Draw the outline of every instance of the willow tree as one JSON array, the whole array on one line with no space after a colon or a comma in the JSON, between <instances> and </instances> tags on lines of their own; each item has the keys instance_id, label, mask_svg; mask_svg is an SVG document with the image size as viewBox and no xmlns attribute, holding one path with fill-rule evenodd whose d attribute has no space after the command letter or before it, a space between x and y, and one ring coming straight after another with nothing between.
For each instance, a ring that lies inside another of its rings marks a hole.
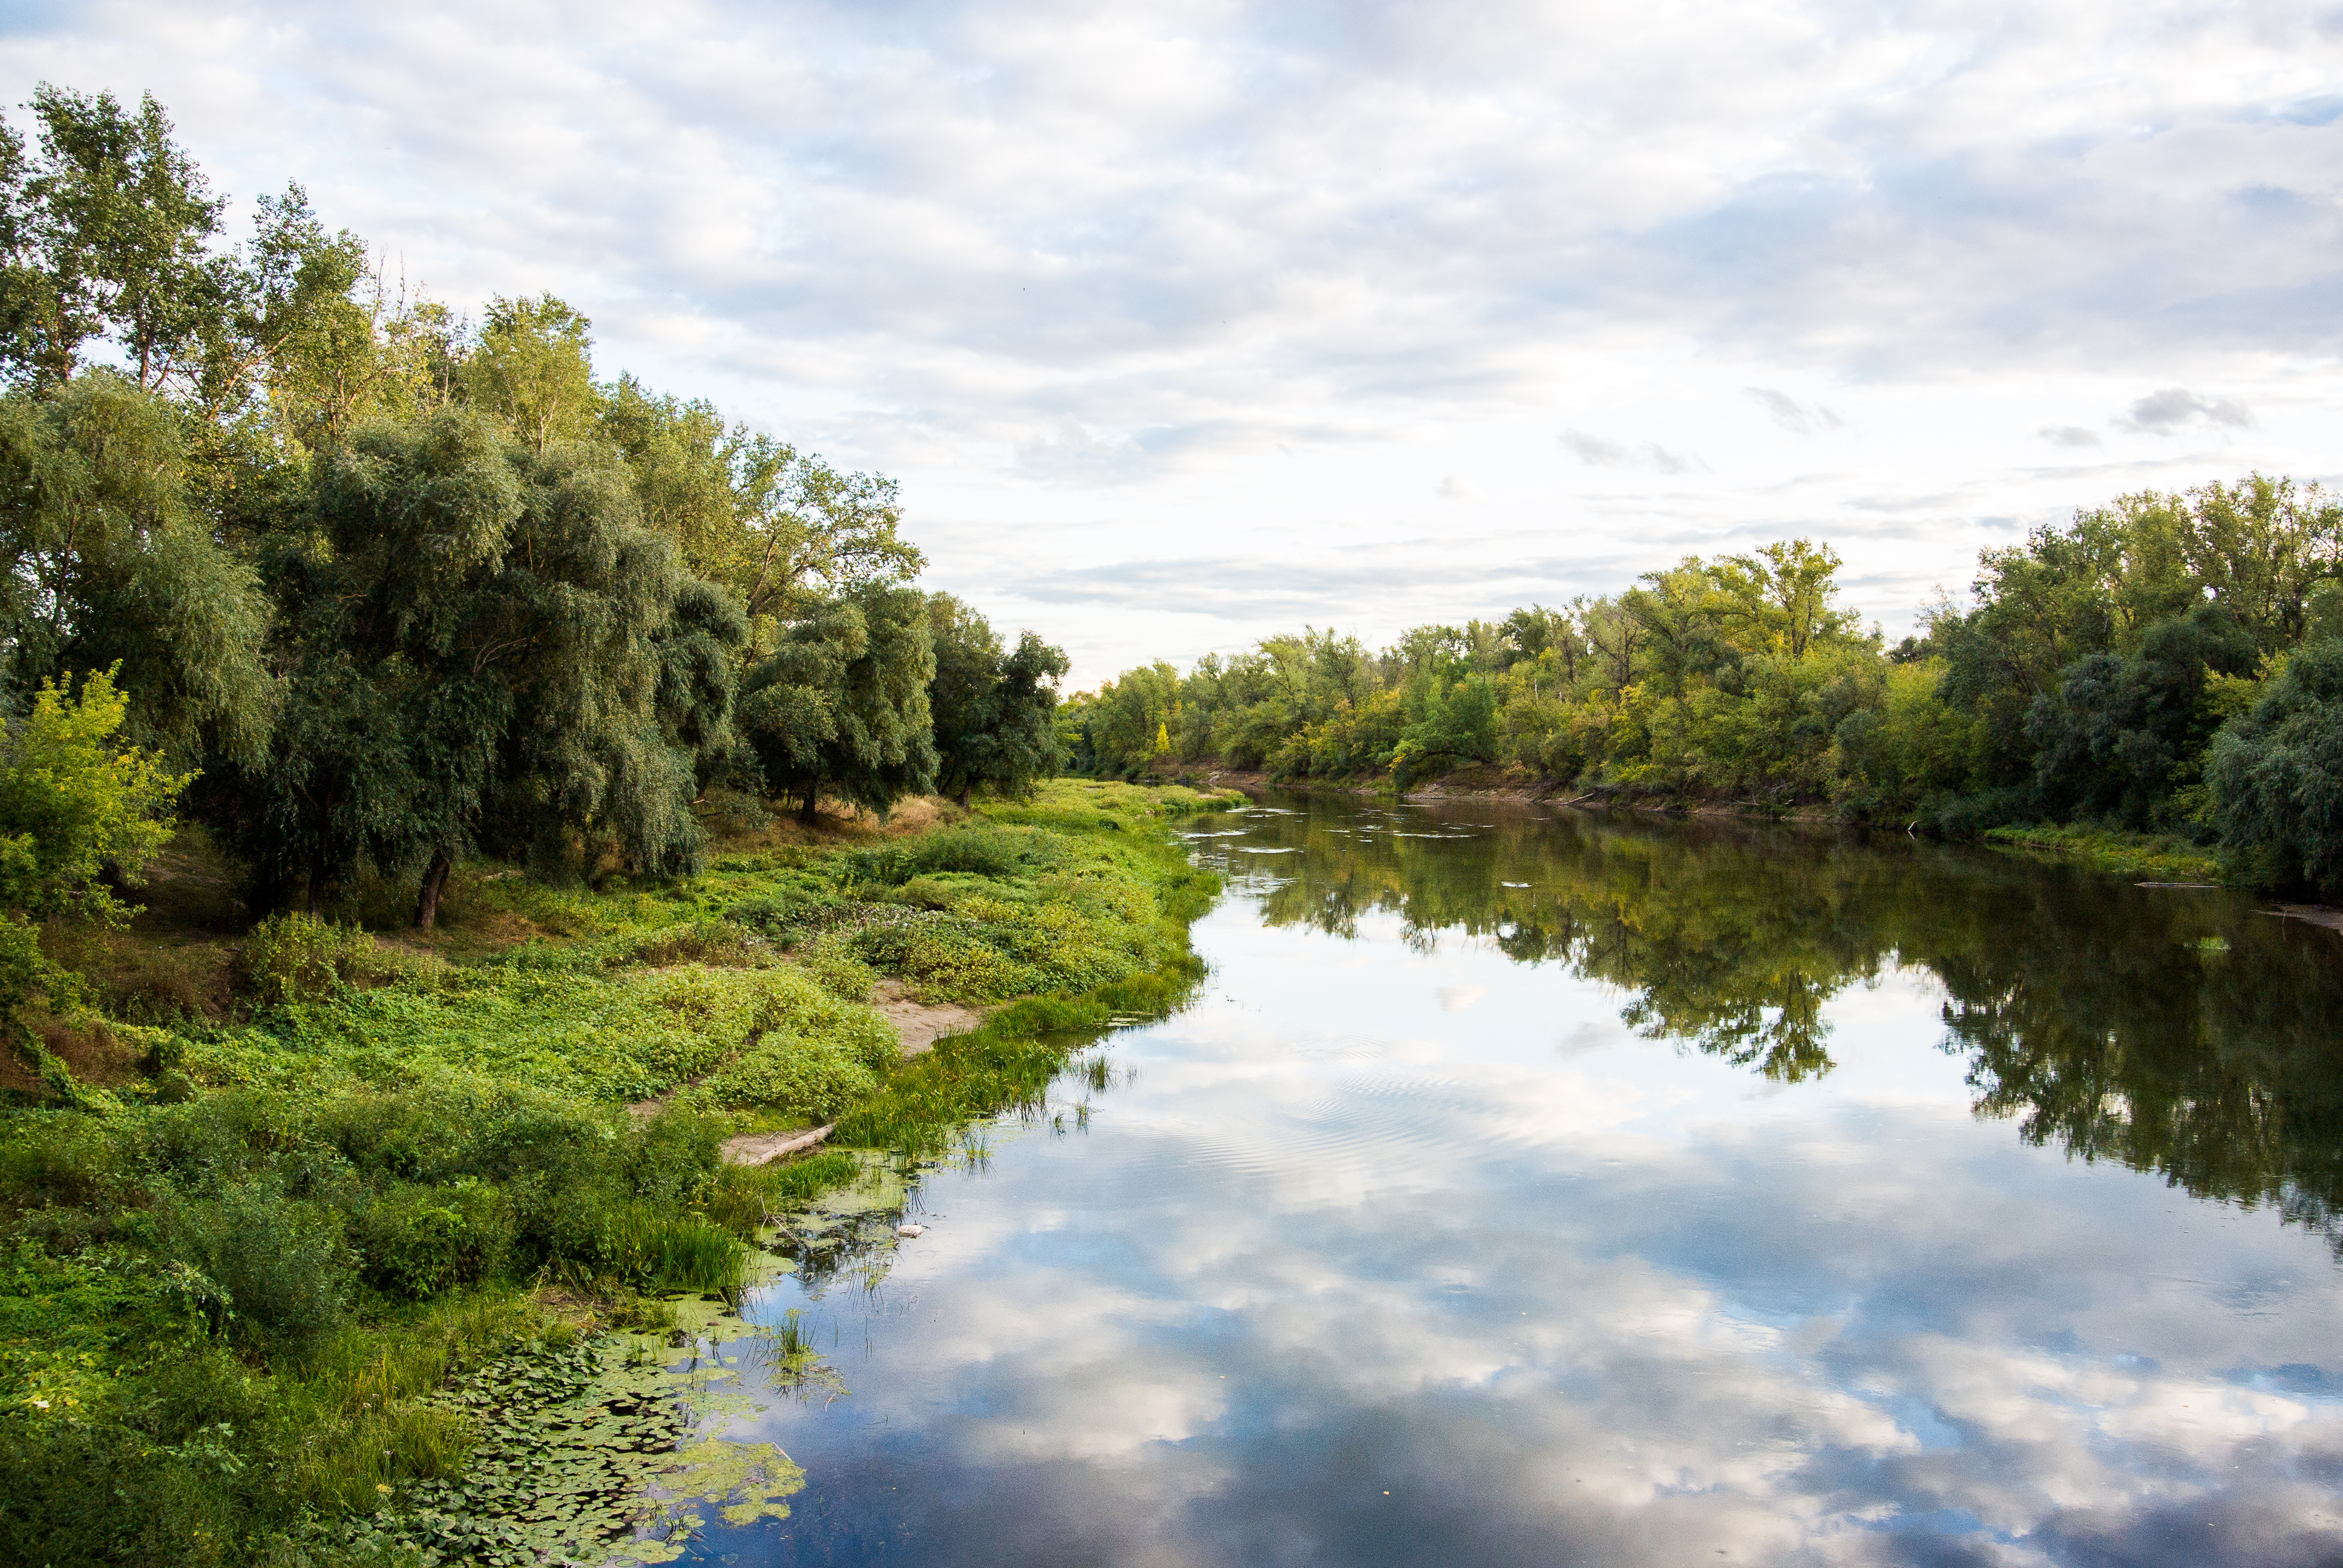
<instances>
[{"instance_id":1,"label":"willow tree","mask_svg":"<svg viewBox=\"0 0 2343 1568\"><path fill-rule=\"evenodd\" d=\"M801 819L812 822L823 790L883 815L900 798L934 789L937 767L929 691L936 668L926 598L916 588L869 582L827 601L783 632L777 648L746 675L739 688L739 725L771 790L799 797Z\"/></svg>"},{"instance_id":2,"label":"willow tree","mask_svg":"<svg viewBox=\"0 0 2343 1568\"><path fill-rule=\"evenodd\" d=\"M983 616L948 594L937 593L928 599L935 668L929 694L940 786L965 808L979 786L1010 798L1029 795L1034 783L1057 772L1062 750L1055 732L1056 682L1071 668L1065 654L1030 631L1022 633L1015 650L1008 650Z\"/></svg>"},{"instance_id":3,"label":"willow tree","mask_svg":"<svg viewBox=\"0 0 2343 1568\"><path fill-rule=\"evenodd\" d=\"M220 547L185 503L180 421L172 407L110 371L98 370L40 389L0 396L0 689L20 709L43 679L74 679L116 666L129 701L123 734L134 745L165 751L179 765L257 757L272 721L273 689L262 661L269 610L255 573Z\"/></svg>"},{"instance_id":4,"label":"willow tree","mask_svg":"<svg viewBox=\"0 0 2343 1568\"><path fill-rule=\"evenodd\" d=\"M820 457L725 419L711 403L655 395L623 376L603 398L598 433L626 455L647 524L674 538L692 570L728 589L740 602L753 630L754 658L774 650L788 625L819 614L828 599L870 584L909 579L924 565L919 550L900 535L901 510L895 482L882 476L840 471Z\"/></svg>"},{"instance_id":5,"label":"willow tree","mask_svg":"<svg viewBox=\"0 0 2343 1568\"><path fill-rule=\"evenodd\" d=\"M450 868L471 846L593 864L609 849L637 870L676 873L696 866L702 839L690 811L702 755L730 751L730 653L746 630L729 599L684 569L670 541L642 527L628 477L603 447L557 446L533 453L477 410L451 406L415 427L365 426L320 462L307 534L278 561L277 593L299 616L287 644L293 671L271 760L250 777L239 837L275 882L302 885L313 910L360 863L419 870L417 923L431 926Z\"/></svg>"}]
</instances>

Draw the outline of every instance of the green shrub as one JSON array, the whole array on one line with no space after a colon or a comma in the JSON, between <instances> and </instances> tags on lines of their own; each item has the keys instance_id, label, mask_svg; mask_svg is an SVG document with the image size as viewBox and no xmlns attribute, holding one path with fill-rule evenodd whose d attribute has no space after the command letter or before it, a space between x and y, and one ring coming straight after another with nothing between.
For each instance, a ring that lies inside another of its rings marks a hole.
<instances>
[{"instance_id":1,"label":"green shrub","mask_svg":"<svg viewBox=\"0 0 2343 1568\"><path fill-rule=\"evenodd\" d=\"M19 1209L43 1206L89 1205L117 1196L124 1176L118 1148L105 1123L81 1113L28 1111L0 1117L0 1202Z\"/></svg>"},{"instance_id":2,"label":"green shrub","mask_svg":"<svg viewBox=\"0 0 2343 1568\"><path fill-rule=\"evenodd\" d=\"M898 886L922 873L962 872L1000 879L1022 875L1053 862L1052 847L1031 832L994 828L965 827L935 831L896 844L856 852L842 859L841 873L849 879L888 886Z\"/></svg>"},{"instance_id":3,"label":"green shrub","mask_svg":"<svg viewBox=\"0 0 2343 1568\"><path fill-rule=\"evenodd\" d=\"M225 1186L216 1199L170 1198L163 1207L163 1236L166 1255L217 1283L242 1338L261 1344L295 1345L317 1340L340 1327L349 1291L350 1262L337 1214L320 1204L287 1196L281 1181L264 1178Z\"/></svg>"},{"instance_id":4,"label":"green shrub","mask_svg":"<svg viewBox=\"0 0 2343 1568\"><path fill-rule=\"evenodd\" d=\"M635 964L662 968L688 962L711 963L741 961L764 945L753 930L726 918L703 920L658 929L614 941L603 949L602 962L611 968Z\"/></svg>"},{"instance_id":5,"label":"green shrub","mask_svg":"<svg viewBox=\"0 0 2343 1568\"><path fill-rule=\"evenodd\" d=\"M350 1241L359 1256L367 1282L386 1293L415 1299L430 1298L456 1286L498 1277L503 1270L512 1245L514 1229L507 1201L498 1190L469 1177L439 1186L398 1185L355 1208L350 1219Z\"/></svg>"},{"instance_id":6,"label":"green shrub","mask_svg":"<svg viewBox=\"0 0 2343 1568\"><path fill-rule=\"evenodd\" d=\"M679 1208L700 1191L720 1166L725 1127L720 1121L681 1106L672 1106L632 1131L625 1157L626 1171L634 1196L663 1208Z\"/></svg>"},{"instance_id":7,"label":"green shrub","mask_svg":"<svg viewBox=\"0 0 2343 1568\"><path fill-rule=\"evenodd\" d=\"M858 1002L866 1001L880 978L876 970L854 955L850 936L833 932L819 937L804 948L801 958L802 971L826 991L842 1000Z\"/></svg>"},{"instance_id":8,"label":"green shrub","mask_svg":"<svg viewBox=\"0 0 2343 1568\"><path fill-rule=\"evenodd\" d=\"M393 969L369 935L358 928L344 927L296 911L273 915L256 926L246 939L239 960L245 986L258 1006L270 1007L330 997L345 988L387 978Z\"/></svg>"}]
</instances>

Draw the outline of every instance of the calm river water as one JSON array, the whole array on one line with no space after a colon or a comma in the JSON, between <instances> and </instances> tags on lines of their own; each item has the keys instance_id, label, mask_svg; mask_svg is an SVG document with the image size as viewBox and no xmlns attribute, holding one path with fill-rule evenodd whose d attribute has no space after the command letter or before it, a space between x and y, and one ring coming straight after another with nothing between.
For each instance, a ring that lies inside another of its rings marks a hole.
<instances>
[{"instance_id":1,"label":"calm river water","mask_svg":"<svg viewBox=\"0 0 2343 1568\"><path fill-rule=\"evenodd\" d=\"M789 1278L751 1304L761 1322L799 1309L845 1390L783 1392L730 1430L780 1443L809 1473L791 1519L711 1535L695 1559L757 1564L1185 1564L2332 1563L2343 1560L2343 939L2222 891L2141 889L2110 877L1909 840L1474 804L1415 807L1296 799L1185 824L1195 854L1230 881L1196 938L1214 970L1191 1010L1107 1042L1108 1073L1061 1079L1049 1119L991 1129L989 1156L928 1171L913 1200L927 1233L810 1286Z\"/></svg>"}]
</instances>

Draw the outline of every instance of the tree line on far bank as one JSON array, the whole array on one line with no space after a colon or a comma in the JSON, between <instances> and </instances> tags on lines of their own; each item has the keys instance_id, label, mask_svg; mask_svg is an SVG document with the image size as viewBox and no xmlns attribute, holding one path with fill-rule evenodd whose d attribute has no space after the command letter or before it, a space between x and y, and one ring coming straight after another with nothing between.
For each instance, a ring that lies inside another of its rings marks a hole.
<instances>
[{"instance_id":1,"label":"tree line on far bank","mask_svg":"<svg viewBox=\"0 0 2343 1568\"><path fill-rule=\"evenodd\" d=\"M1061 705L1058 729L1077 770L1133 777L1219 764L1293 779L1390 778L1401 787L1470 764L1503 769L1584 789L1785 808L1831 803L1845 819L1963 835L2009 823L2087 822L2218 844L2250 881L2343 895L2343 507L2318 490L2258 475L2180 494L2133 494L1983 555L1968 603L1929 606L1918 633L1891 647L1839 599L1835 553L1803 538L1653 570L1622 593L1516 610L1502 620L1413 628L1381 652L1329 629L1272 638L1233 658L1208 656L1184 673L1159 660Z\"/></svg>"},{"instance_id":2,"label":"tree line on far bank","mask_svg":"<svg viewBox=\"0 0 2343 1568\"><path fill-rule=\"evenodd\" d=\"M135 872L174 812L206 822L250 870L254 907L327 907L363 875L408 878L417 923L430 926L451 865L477 851L570 875L691 870L710 792L787 797L809 817L823 797L881 810L908 792L1025 791L1061 761L1051 718L1065 657L1030 632L1011 647L971 607L912 586L921 568L890 479L840 470L698 402L595 376L588 318L553 296L494 300L477 325L391 286L357 236L327 228L297 185L260 203L250 235L229 244L225 209L156 105L41 87L31 141L0 126L0 702L9 723L0 795L0 986L20 995L43 971L28 916L117 921L123 906L105 884Z\"/></svg>"}]
</instances>

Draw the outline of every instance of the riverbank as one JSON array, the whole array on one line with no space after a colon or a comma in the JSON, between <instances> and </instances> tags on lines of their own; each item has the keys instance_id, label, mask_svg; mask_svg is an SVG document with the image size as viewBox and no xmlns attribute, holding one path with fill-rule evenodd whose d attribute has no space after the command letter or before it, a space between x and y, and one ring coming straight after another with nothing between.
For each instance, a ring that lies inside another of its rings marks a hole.
<instances>
[{"instance_id":1,"label":"riverbank","mask_svg":"<svg viewBox=\"0 0 2343 1568\"><path fill-rule=\"evenodd\" d=\"M699 1496L728 1510L785 1505L786 1463L708 1454L699 1476L669 1476L681 1439L652 1387L682 1305L739 1290L788 1214L942 1145L954 1125L1030 1095L1108 1022L1174 1006L1196 974L1186 930L1216 889L1159 829L1164 816L1212 803L1198 792L1070 780L968 817L929 802L889 823L834 820L818 833L738 810L700 877L561 890L494 865L461 873L430 939L281 918L235 934L226 869L196 841L170 857L137 929L69 954L92 976L92 1010L41 1020L1 1124L0 1460L13 1478L0 1512L1 1561L151 1563L392 1562L409 1551L519 1563L546 1549L657 1557ZM596 1430L594 1538L539 1539L585 1457L530 1456L547 1392ZM750 1166L724 1160L726 1141L821 1127L871 1155L830 1152ZM940 1018L980 1025L934 1039Z\"/></svg>"},{"instance_id":2,"label":"riverbank","mask_svg":"<svg viewBox=\"0 0 2343 1568\"><path fill-rule=\"evenodd\" d=\"M1581 789L1561 780L1534 777L1520 769L1477 766L1440 776L1400 793L1387 780L1273 780L1260 771L1214 769L1193 776L1207 787L1236 789L1253 798L1270 790L1436 801L1447 799L1515 801L1591 810L1622 810L1677 817L1723 817L1786 822L1843 824L1836 808L1818 803L1784 808L1751 802L1641 794L1616 785ZM2089 824L1994 827L1977 839L1994 849L2071 860L2142 881L2173 886L2230 885L2228 869L2217 851L2172 835L2132 832ZM1869 824L1879 830L1892 830L1892 824Z\"/></svg>"}]
</instances>

